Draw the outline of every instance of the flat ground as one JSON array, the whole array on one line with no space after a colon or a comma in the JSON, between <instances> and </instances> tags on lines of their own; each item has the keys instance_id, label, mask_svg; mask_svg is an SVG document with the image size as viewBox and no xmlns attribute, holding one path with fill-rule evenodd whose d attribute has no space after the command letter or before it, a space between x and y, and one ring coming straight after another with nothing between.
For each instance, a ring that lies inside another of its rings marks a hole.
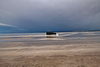
<instances>
[{"instance_id":1,"label":"flat ground","mask_svg":"<svg viewBox=\"0 0 100 67\"><path fill-rule=\"evenodd\" d=\"M81 38L79 39L75 38L62 40L62 39L60 40L59 38L59 40L55 38L50 38L52 39L45 40L46 38L45 39L33 41L24 41L10 42L6 42L0 43L0 67L100 67L100 39L95 39L97 38L92 39L86 38L81 39ZM9 38L4 38L7 39ZM15 38L10 38L13 39ZM29 37L28 39L30 39Z\"/></svg>"}]
</instances>

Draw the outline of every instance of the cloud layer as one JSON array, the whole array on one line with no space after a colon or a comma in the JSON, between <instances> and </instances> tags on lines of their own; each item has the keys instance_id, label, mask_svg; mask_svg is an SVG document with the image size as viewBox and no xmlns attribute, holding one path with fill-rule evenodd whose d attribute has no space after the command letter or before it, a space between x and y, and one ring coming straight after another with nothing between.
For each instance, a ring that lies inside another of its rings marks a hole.
<instances>
[{"instance_id":1,"label":"cloud layer","mask_svg":"<svg viewBox=\"0 0 100 67\"><path fill-rule=\"evenodd\" d=\"M100 0L0 0L0 26L6 25L15 26L20 30L20 29L24 29L23 32L27 32L44 31L50 30L57 31L69 31L73 30L76 31L93 30L100 30ZM10 31L14 31L13 32L15 31L11 29Z\"/></svg>"}]
</instances>

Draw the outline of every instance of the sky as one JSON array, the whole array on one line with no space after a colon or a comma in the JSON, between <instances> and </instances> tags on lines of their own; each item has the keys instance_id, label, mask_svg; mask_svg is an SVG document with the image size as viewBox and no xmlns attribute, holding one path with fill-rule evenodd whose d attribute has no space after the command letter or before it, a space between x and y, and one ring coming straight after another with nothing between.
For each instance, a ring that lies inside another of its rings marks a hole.
<instances>
[{"instance_id":1,"label":"sky","mask_svg":"<svg viewBox=\"0 0 100 67\"><path fill-rule=\"evenodd\" d=\"M79 31L96 30L100 30L100 0L0 0L0 33L15 32L28 32L26 33L32 32L36 32L51 31Z\"/></svg>"}]
</instances>

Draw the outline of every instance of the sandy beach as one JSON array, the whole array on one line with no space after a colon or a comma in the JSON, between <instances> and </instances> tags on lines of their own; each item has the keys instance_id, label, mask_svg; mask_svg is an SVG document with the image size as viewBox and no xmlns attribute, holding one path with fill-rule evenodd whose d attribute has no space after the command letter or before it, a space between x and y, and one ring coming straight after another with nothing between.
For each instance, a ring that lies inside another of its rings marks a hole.
<instances>
[{"instance_id":1,"label":"sandy beach","mask_svg":"<svg viewBox=\"0 0 100 67\"><path fill-rule=\"evenodd\" d=\"M0 67L99 67L100 65L100 34L90 33L82 33L82 35L75 35L79 33L75 32L77 33L73 33L70 35L65 35L66 33L65 34L60 36L56 38L57 37L51 38L36 38L35 40L31 40L35 37L23 37L17 38L1 37L0 39L2 42L0 44ZM26 40L23 40L24 39ZM9 40L11 41L8 41Z\"/></svg>"}]
</instances>

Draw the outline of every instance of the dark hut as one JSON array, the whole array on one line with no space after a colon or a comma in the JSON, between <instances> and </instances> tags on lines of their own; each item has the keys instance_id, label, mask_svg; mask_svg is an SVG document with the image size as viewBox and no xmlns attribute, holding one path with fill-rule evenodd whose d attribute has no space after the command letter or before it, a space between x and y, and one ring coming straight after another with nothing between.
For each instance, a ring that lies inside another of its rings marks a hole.
<instances>
[{"instance_id":1,"label":"dark hut","mask_svg":"<svg viewBox=\"0 0 100 67\"><path fill-rule=\"evenodd\" d=\"M57 34L51 31L47 31L46 34L47 35L55 35Z\"/></svg>"}]
</instances>

